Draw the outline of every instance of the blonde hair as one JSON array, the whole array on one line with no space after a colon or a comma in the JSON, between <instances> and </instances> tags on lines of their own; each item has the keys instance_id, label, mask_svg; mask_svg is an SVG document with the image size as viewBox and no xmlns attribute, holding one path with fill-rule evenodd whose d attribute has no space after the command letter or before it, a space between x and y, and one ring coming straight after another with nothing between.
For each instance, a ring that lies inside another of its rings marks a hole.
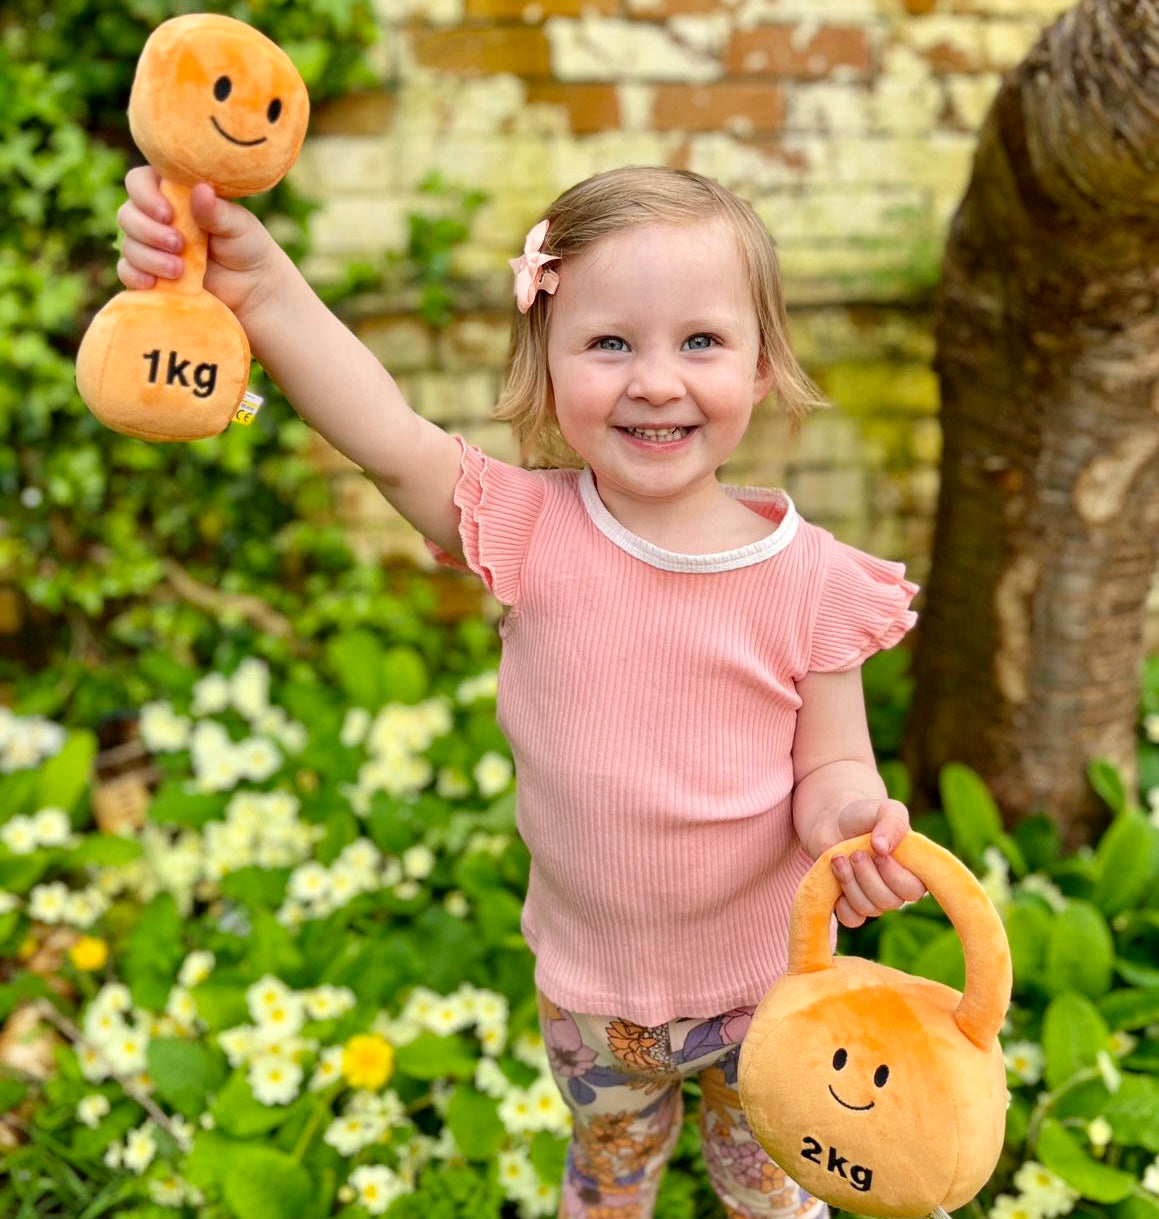
<instances>
[{"instance_id":1,"label":"blonde hair","mask_svg":"<svg viewBox=\"0 0 1159 1219\"><path fill-rule=\"evenodd\" d=\"M540 217L550 222L542 252L560 257L551 267L566 277L568 261L607 235L638 226L657 223L683 224L722 219L735 233L758 322L761 362L773 373L773 391L781 407L796 421L824 400L791 351L780 270L772 238L752 208L720 183L691 171L661 167L627 167L595 175L564 192ZM506 380L493 417L511 424L525 461L534 465L574 466L582 463L559 432L546 357L551 297L540 291L526 314L516 313L512 328Z\"/></svg>"}]
</instances>

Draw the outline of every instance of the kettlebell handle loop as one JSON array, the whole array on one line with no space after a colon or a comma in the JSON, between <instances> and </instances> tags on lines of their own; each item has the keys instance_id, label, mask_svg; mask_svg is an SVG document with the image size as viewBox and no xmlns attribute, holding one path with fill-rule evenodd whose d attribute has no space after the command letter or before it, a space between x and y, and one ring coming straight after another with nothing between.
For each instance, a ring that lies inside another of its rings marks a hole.
<instances>
[{"instance_id":1,"label":"kettlebell handle loop","mask_svg":"<svg viewBox=\"0 0 1159 1219\"><path fill-rule=\"evenodd\" d=\"M966 967L966 987L953 1016L961 1031L979 1048L988 1049L998 1035L1009 1004L1012 987L1012 966L1008 941L1000 917L976 877L951 852L913 831L909 831L892 853L899 863L919 877L949 918L962 942ZM788 974L803 974L832 968L831 919L842 889L830 866L835 855L850 855L861 849L872 854L871 836L867 834L837 844L818 858L801 882L791 912Z\"/></svg>"}]
</instances>

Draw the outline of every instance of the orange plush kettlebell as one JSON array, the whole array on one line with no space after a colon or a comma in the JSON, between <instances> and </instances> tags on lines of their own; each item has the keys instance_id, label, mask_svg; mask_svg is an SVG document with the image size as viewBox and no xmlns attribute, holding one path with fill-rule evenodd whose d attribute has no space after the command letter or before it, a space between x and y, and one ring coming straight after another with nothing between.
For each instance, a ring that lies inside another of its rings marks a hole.
<instances>
[{"instance_id":1,"label":"orange plush kettlebell","mask_svg":"<svg viewBox=\"0 0 1159 1219\"><path fill-rule=\"evenodd\" d=\"M250 373L250 348L243 329L228 308L203 288L207 256L207 234L193 221L189 204L193 184L208 181L222 197L243 197L272 188L297 159L308 125L309 101L305 84L286 53L261 33L239 21L215 14L192 14L165 21L149 36L139 58L128 109L131 130L138 147L162 177L161 189L173 208L175 226L183 233L185 270L179 280L159 280L152 289L120 292L95 316L82 341L77 358L77 386L86 404L109 428L144 439L184 441L215 435L227 426L243 400Z\"/></svg>"},{"instance_id":2,"label":"orange plush kettlebell","mask_svg":"<svg viewBox=\"0 0 1159 1219\"><path fill-rule=\"evenodd\" d=\"M751 1128L772 1159L807 1190L832 1205L878 1219L912 1219L963 1205L974 1197L992 1174L1004 1141L1007 1094L1005 1068L998 1036L1011 997L1011 957L1002 921L978 881L949 851L910 831L893 853L897 861L920 877L951 920L964 945L966 992L859 958L831 955L831 917L841 890L829 864L833 856L869 848L869 835L839 844L819 858L801 882L791 914L789 968L760 1003L739 1055L739 1093Z\"/></svg>"}]
</instances>

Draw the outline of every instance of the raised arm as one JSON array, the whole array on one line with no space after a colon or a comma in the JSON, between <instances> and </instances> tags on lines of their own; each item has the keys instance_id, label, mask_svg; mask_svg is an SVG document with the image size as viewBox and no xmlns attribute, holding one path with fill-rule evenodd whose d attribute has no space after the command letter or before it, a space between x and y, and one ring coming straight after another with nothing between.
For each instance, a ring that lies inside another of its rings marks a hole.
<instances>
[{"instance_id":1,"label":"raised arm","mask_svg":"<svg viewBox=\"0 0 1159 1219\"><path fill-rule=\"evenodd\" d=\"M306 422L363 469L385 496L420 532L452 554L459 554L458 515L451 498L458 473L459 447L452 437L413 411L393 379L363 343L321 302L294 264L257 219L242 206L216 197L204 183L193 190L193 219L210 234L205 286L236 314L259 361ZM145 167L131 171L126 180L130 199L117 216L125 234L118 274L128 288L149 288L157 276L174 279L181 274L181 237L169 223L171 213L153 170Z\"/></svg>"}]
</instances>

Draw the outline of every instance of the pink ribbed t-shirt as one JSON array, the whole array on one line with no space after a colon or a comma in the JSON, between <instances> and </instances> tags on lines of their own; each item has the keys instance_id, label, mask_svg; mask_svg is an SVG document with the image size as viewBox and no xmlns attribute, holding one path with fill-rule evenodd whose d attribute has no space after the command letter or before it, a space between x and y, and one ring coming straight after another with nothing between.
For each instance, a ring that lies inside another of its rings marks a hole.
<instances>
[{"instance_id":1,"label":"pink ribbed t-shirt","mask_svg":"<svg viewBox=\"0 0 1159 1219\"><path fill-rule=\"evenodd\" d=\"M465 443L456 495L465 560L507 610L502 620L498 715L517 764L517 825L532 858L522 929L536 957L536 984L561 1007L654 1025L675 1017L712 1016L759 999L786 967L788 916L795 889L810 863L795 835L791 817L792 747L798 699L795 682L810 672L846 671L898 640L915 621L902 565L874 559L802 520L782 492L744 489L733 494L776 525L766 538L734 551L686 556L664 551L625 530L601 503L590 471L529 471L491 459Z\"/></svg>"}]
</instances>

